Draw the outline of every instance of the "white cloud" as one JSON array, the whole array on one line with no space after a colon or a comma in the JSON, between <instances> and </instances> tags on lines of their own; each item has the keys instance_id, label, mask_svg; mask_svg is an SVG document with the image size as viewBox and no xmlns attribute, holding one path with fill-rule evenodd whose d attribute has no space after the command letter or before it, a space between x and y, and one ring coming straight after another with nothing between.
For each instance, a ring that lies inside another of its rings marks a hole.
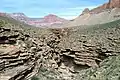
<instances>
[{"instance_id":1,"label":"white cloud","mask_svg":"<svg viewBox=\"0 0 120 80\"><path fill-rule=\"evenodd\" d=\"M65 9L74 10L84 10L86 8L92 9L98 6L82 6L80 7L67 8Z\"/></svg>"},{"instance_id":2,"label":"white cloud","mask_svg":"<svg viewBox=\"0 0 120 80\"><path fill-rule=\"evenodd\" d=\"M77 16L75 15L68 15L66 16L59 16L62 18L69 20L75 19Z\"/></svg>"},{"instance_id":3,"label":"white cloud","mask_svg":"<svg viewBox=\"0 0 120 80\"><path fill-rule=\"evenodd\" d=\"M80 15L85 8L89 8L90 10L97 7L98 6L82 6L80 7L67 8L64 8L65 11L63 12L58 13L58 17L59 15L61 17L69 20L74 19Z\"/></svg>"}]
</instances>

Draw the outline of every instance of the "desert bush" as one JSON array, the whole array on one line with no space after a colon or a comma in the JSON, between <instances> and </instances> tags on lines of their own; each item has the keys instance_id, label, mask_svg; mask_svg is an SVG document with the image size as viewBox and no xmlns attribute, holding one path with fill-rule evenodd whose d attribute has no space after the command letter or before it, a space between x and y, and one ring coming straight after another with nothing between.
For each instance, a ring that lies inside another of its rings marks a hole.
<instances>
[{"instance_id":1,"label":"desert bush","mask_svg":"<svg viewBox=\"0 0 120 80\"><path fill-rule=\"evenodd\" d=\"M1 20L0 21L0 27L3 27L5 25L5 21Z\"/></svg>"},{"instance_id":2,"label":"desert bush","mask_svg":"<svg viewBox=\"0 0 120 80\"><path fill-rule=\"evenodd\" d=\"M39 78L35 76L34 77L33 76L31 80L39 80Z\"/></svg>"}]
</instances>

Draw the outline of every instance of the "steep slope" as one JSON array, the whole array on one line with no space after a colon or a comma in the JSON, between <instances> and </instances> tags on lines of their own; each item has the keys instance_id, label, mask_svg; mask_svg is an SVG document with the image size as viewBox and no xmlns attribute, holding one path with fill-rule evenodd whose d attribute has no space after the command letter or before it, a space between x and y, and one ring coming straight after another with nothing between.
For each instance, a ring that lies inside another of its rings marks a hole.
<instances>
[{"instance_id":1,"label":"steep slope","mask_svg":"<svg viewBox=\"0 0 120 80\"><path fill-rule=\"evenodd\" d=\"M120 59L116 57L118 57L120 52L120 20L109 23L99 25L89 26L81 26L69 28L55 29L44 29L22 25L13 24L15 23L12 20L16 21L14 19L10 19L6 17L4 17L0 22L0 80L29 80L27 79L35 80L66 80L87 80L90 76L91 80L93 79L97 79L99 76L96 78L92 77L93 73L86 72L91 68L101 70L106 65L105 63L102 67L101 63L106 61L103 61L109 59L108 64L110 60L111 63L111 59L108 58L112 56L113 56L117 59ZM107 67L108 69L111 68L113 71L116 70L114 67L112 68L108 66ZM112 78L108 74L108 79ZM95 71L96 73L100 73L96 70ZM113 76L114 78L114 74L109 74ZM106 75L101 73L102 75L105 76ZM119 71L115 73L119 74ZM87 76L85 75L88 74Z\"/></svg>"},{"instance_id":2,"label":"steep slope","mask_svg":"<svg viewBox=\"0 0 120 80\"><path fill-rule=\"evenodd\" d=\"M111 22L117 20L119 20L120 18L120 8L115 8L111 10L107 10L103 12L97 14L93 14L87 13L83 15L82 15L77 18L72 22L68 24L65 25L73 26L86 25L90 25L101 24Z\"/></svg>"},{"instance_id":3,"label":"steep slope","mask_svg":"<svg viewBox=\"0 0 120 80\"><path fill-rule=\"evenodd\" d=\"M90 25L101 24L110 22L120 19L120 1L118 0L109 0L111 1L103 5L91 10L87 9L84 10L82 14L75 19L69 23L64 25L64 26L68 27L66 26L71 26L69 27L73 26L86 25Z\"/></svg>"},{"instance_id":4,"label":"steep slope","mask_svg":"<svg viewBox=\"0 0 120 80\"><path fill-rule=\"evenodd\" d=\"M34 80L57 80L55 79L62 80L88 80L89 76L93 75L92 73L87 75L88 77L88 78L86 77L87 71L90 67L99 69L100 64L107 58L110 56L115 56L116 58L118 54L119 56L120 51L119 47L120 47L119 43L120 39L119 40L120 36L119 34L120 32L120 20L117 21L105 24L90 26L82 26L70 28L54 30L53 31L57 36L58 34L62 36L62 38L58 44L55 48L59 48L58 56L59 55L61 56L57 57L61 60L53 60L55 59L49 61L52 63L52 66L48 65L47 67L41 67L38 74L37 74L31 79ZM46 64L50 64L48 59L48 63ZM59 64L57 64L57 61L59 61ZM50 44L53 46L53 43ZM110 67L108 66L107 66L108 68ZM52 70L50 69L51 67L52 69ZM118 72L117 72L118 74L120 73ZM81 74L84 73L84 75ZM107 77L110 78L110 76ZM94 79L90 79L93 80L95 80ZM97 79L100 80L102 79ZM113 69L115 69L114 67ZM103 75L105 75L104 73ZM86 79L83 79L84 78ZM96 80L96 77L95 79Z\"/></svg>"},{"instance_id":5,"label":"steep slope","mask_svg":"<svg viewBox=\"0 0 120 80\"><path fill-rule=\"evenodd\" d=\"M120 71L119 73L120 68L119 70L120 64L120 56L113 56L111 57L110 57L106 59L102 62L98 68L92 68L85 71L81 71L82 74L79 74L76 79L81 80L120 80Z\"/></svg>"},{"instance_id":6,"label":"steep slope","mask_svg":"<svg viewBox=\"0 0 120 80\"><path fill-rule=\"evenodd\" d=\"M20 26L24 27L25 25L25 29L27 27L34 27L32 26L31 26L25 23L19 21L12 18L8 15L6 16L7 15L2 16L4 15L0 16L0 20L2 20L9 24L10 22L10 26L12 23L14 27L15 26L17 28L21 27Z\"/></svg>"},{"instance_id":7,"label":"steep slope","mask_svg":"<svg viewBox=\"0 0 120 80\"><path fill-rule=\"evenodd\" d=\"M68 21L64 19L52 14L50 14L44 17L44 22L52 23L53 24L52 22L59 23L63 23L61 22Z\"/></svg>"},{"instance_id":8,"label":"steep slope","mask_svg":"<svg viewBox=\"0 0 120 80\"><path fill-rule=\"evenodd\" d=\"M109 0L109 2L102 5L92 10L91 11L91 12L98 13L102 11L107 9L120 8L120 0Z\"/></svg>"},{"instance_id":9,"label":"steep slope","mask_svg":"<svg viewBox=\"0 0 120 80\"><path fill-rule=\"evenodd\" d=\"M8 15L12 16L11 17L19 21L23 22L28 23L29 18L23 13L13 13Z\"/></svg>"},{"instance_id":10,"label":"steep slope","mask_svg":"<svg viewBox=\"0 0 120 80\"><path fill-rule=\"evenodd\" d=\"M0 17L0 80L37 80L86 80L90 79L91 80L104 80L108 79L113 80L111 79L119 80L119 75L116 74L120 74L119 70L120 40L120 20L104 24L97 25L91 26L81 26L69 28L51 29L45 29L34 27L29 26L19 22L11 18L5 17ZM114 73L113 74L108 71L113 71Z\"/></svg>"},{"instance_id":11,"label":"steep slope","mask_svg":"<svg viewBox=\"0 0 120 80\"><path fill-rule=\"evenodd\" d=\"M32 75L36 74L40 66L40 64L39 64L41 60L40 56L42 52L42 50L39 46L39 49L38 46L44 45L44 41L41 45L39 41L40 39L38 41L37 39L41 35L46 34L46 35L50 32L46 29L47 30L36 28L34 28L30 26L23 25L19 22L15 21L14 19L10 19L6 17L1 17L0 18L0 19L2 18L2 20L0 20L0 75L0 80L18 80L29 79ZM36 44L36 39L37 41L37 43ZM18 24L20 23L21 25ZM36 38L34 37L38 37ZM15 23L17 24L14 24ZM36 34L38 35L35 35ZM43 52L44 54L44 51ZM38 52L40 53L37 53Z\"/></svg>"}]
</instances>

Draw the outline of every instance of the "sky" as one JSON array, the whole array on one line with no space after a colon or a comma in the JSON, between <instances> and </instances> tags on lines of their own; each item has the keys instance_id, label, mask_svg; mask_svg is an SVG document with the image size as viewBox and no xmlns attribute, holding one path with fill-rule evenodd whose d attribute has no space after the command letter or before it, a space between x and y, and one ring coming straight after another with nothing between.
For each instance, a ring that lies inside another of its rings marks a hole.
<instances>
[{"instance_id":1,"label":"sky","mask_svg":"<svg viewBox=\"0 0 120 80\"><path fill-rule=\"evenodd\" d=\"M86 8L92 9L106 2L108 2L108 0L0 0L0 12L14 13L19 12L26 13L24 14L30 17L33 17L38 18L43 17L49 14L54 14L60 17L67 19L73 19L81 14L82 11Z\"/></svg>"}]
</instances>

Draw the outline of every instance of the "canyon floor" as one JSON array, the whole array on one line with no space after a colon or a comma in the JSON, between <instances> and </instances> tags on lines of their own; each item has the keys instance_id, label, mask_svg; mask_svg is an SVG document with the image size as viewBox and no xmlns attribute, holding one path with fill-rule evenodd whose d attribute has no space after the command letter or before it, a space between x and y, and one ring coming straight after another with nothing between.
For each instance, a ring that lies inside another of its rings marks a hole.
<instances>
[{"instance_id":1,"label":"canyon floor","mask_svg":"<svg viewBox=\"0 0 120 80\"><path fill-rule=\"evenodd\" d=\"M98 25L84 26L79 26L67 28L58 28L60 29L55 28L51 29L47 28L39 28L30 26L16 21L12 19L8 19L7 17L1 17L0 20L0 80L120 80L120 54L119 56L120 50L120 20L103 24Z\"/></svg>"}]
</instances>

